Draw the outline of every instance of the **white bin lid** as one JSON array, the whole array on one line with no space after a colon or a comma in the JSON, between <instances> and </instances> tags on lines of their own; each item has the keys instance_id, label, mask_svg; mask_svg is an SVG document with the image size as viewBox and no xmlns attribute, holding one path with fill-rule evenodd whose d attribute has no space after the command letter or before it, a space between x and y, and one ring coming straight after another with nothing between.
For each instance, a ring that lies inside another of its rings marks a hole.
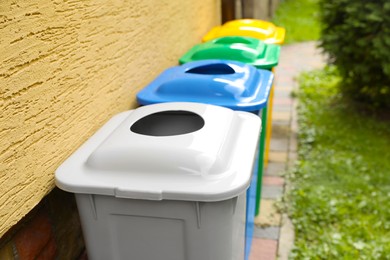
<instances>
[{"instance_id":1,"label":"white bin lid","mask_svg":"<svg viewBox=\"0 0 390 260\"><path fill-rule=\"evenodd\" d=\"M186 103L176 102L151 105L118 114L109 121L58 168L55 174L57 186L66 191L77 193L107 195L124 198L159 200L165 199L176 200L203 201L217 201L232 198L246 190L250 182L253 163L260 131L260 120L256 115L246 112L235 111L217 106L194 103Z\"/></svg>"}]
</instances>

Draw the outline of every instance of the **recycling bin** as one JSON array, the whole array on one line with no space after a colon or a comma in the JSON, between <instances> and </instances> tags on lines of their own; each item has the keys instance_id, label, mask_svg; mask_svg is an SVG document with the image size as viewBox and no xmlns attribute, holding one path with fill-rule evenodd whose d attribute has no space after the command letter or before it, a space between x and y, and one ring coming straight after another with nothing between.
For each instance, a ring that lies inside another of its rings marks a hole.
<instances>
[{"instance_id":1,"label":"recycling bin","mask_svg":"<svg viewBox=\"0 0 390 260\"><path fill-rule=\"evenodd\" d=\"M254 19L238 19L227 22L220 26L217 26L213 28L201 39L205 42L213 39L225 36L246 36L256 38L270 44L283 44L285 37L285 28L276 26L272 23L267 21Z\"/></svg>"},{"instance_id":2,"label":"recycling bin","mask_svg":"<svg viewBox=\"0 0 390 260\"><path fill-rule=\"evenodd\" d=\"M247 111L258 115L262 113L262 109L266 107L268 96L272 85L273 75L270 71L264 70L259 70L252 66L240 62L223 60L204 60L200 61L190 62L183 65L169 68L162 73L154 80L137 94L137 100L139 104L144 105L176 101L195 102L217 105L240 111ZM252 239L254 226L254 219L256 207L257 191L257 183L261 181L261 169L255 167L250 187L248 191L246 230L246 252L248 256ZM263 146L260 141L259 146ZM256 158L261 157L257 154Z\"/></svg>"},{"instance_id":3,"label":"recycling bin","mask_svg":"<svg viewBox=\"0 0 390 260\"><path fill-rule=\"evenodd\" d=\"M280 53L280 46L272 44L267 44L262 41L252 37L232 36L226 36L211 40L207 42L195 45L179 59L180 64L199 60L218 59L233 60L242 62L254 66L259 69L266 69L270 70L278 64Z\"/></svg>"},{"instance_id":4,"label":"recycling bin","mask_svg":"<svg viewBox=\"0 0 390 260\"><path fill-rule=\"evenodd\" d=\"M252 37L232 36L226 36L211 40L207 42L195 45L178 60L181 64L198 60L217 59L236 60L254 66L259 69L266 69L270 70L278 64L280 53L280 46L272 44L267 44L260 40ZM272 104L265 107L262 112L262 129L259 156L262 158L259 162L259 180L257 184L257 191L256 216L259 212L259 209L261 193L261 178L264 166L264 163L268 158L267 140L269 142L271 133L271 129L269 125L272 125L270 115L268 110L272 110Z\"/></svg>"},{"instance_id":5,"label":"recycling bin","mask_svg":"<svg viewBox=\"0 0 390 260\"><path fill-rule=\"evenodd\" d=\"M200 260L211 260L244 259L244 243L246 191L249 186L260 125L260 119L253 114L205 104L180 102L173 102L140 107L134 110L123 112L113 117L62 164L55 172L56 185L61 189L75 194L89 259L95 260L118 259Z\"/></svg>"}]
</instances>

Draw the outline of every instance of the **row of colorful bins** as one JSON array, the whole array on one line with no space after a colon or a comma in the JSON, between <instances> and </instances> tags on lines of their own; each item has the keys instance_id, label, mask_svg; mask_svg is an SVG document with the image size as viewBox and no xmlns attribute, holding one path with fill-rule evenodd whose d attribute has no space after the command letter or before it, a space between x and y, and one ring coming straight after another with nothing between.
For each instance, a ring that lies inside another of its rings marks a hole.
<instances>
[{"instance_id":1,"label":"row of colorful bins","mask_svg":"<svg viewBox=\"0 0 390 260\"><path fill-rule=\"evenodd\" d=\"M122 113L114 117L93 136L56 171L56 185L67 191L75 193L83 226L88 254L91 259L125 259L134 254L135 258L152 259L248 259L253 235L254 218L260 201L261 183L266 139L267 119L270 113L270 97L274 78L272 70L278 63L280 47L272 43L281 43L285 30L262 20L234 20L213 29L203 38L207 41L192 48L179 60L180 65L167 69L137 94L137 102L144 107ZM221 160L220 167L229 171L229 165L237 166L243 163L233 175L222 172L223 181L209 176L210 160ZM178 156L183 143L175 143L174 148L180 148L172 154L162 154L166 150L173 150L171 140L180 140L192 147L185 156ZM260 135L257 159L258 167L254 167L250 180L250 170L255 144L249 140L258 140ZM165 135L184 135L180 138L155 138L155 133L148 133L155 125ZM201 153L205 166L192 161L192 153ZM176 118L191 118L189 127L182 122L178 125ZM169 124L183 132L166 133L166 128ZM143 243L149 239L136 239L140 235L151 239L154 249ZM205 174L205 179L200 181L194 165L202 168L201 177ZM184 224L189 233L187 241L183 241ZM228 212L236 212L235 219L224 217ZM154 173L155 183L145 173L149 170ZM168 174L172 179L165 179L164 174L156 174L157 170ZM123 169L131 172L132 180L123 173ZM259 115L262 122L260 127L258 118L245 112ZM183 215L183 221L175 218L175 214ZM191 174L175 174L178 170ZM128 158L128 154L138 154L133 158ZM243 121L235 125L229 121ZM237 191L238 183L244 190ZM162 239L166 234L173 239ZM129 237L134 244L127 244ZM196 131L206 125L204 131ZM239 137L241 141L235 141L234 136ZM195 206L196 219L192 215ZM165 234L153 234L157 230ZM246 197L240 194L246 191ZM159 204L154 200L163 200ZM219 116L225 120L218 121ZM196 181L196 185L188 181ZM232 194L230 189L236 189ZM223 236L223 241L217 238Z\"/></svg>"},{"instance_id":2,"label":"row of colorful bins","mask_svg":"<svg viewBox=\"0 0 390 260\"><path fill-rule=\"evenodd\" d=\"M280 45L284 40L285 30L265 21L246 19L232 21L214 28L203 38L204 42L194 46L179 59L179 63L184 65L171 68L166 70L151 83L138 93L137 98L139 104L144 105L166 102L178 101L197 102L222 106L235 110L251 112L260 115L262 122L258 153L251 183L247 193L247 205L245 259L248 259L250 251L254 229L254 218L259 212L263 170L266 165L268 158L272 122L273 90L273 76L271 72L278 64L280 53Z\"/></svg>"}]
</instances>

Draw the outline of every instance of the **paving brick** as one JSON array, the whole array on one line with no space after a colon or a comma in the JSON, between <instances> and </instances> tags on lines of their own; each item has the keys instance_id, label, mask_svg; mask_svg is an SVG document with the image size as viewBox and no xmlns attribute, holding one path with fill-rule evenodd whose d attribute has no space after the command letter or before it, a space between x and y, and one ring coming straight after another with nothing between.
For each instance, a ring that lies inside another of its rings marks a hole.
<instances>
[{"instance_id":1,"label":"paving brick","mask_svg":"<svg viewBox=\"0 0 390 260\"><path fill-rule=\"evenodd\" d=\"M278 106L273 106L273 113L276 112L280 111L284 112L288 112L291 113L292 109L292 107L290 106L284 106L276 105Z\"/></svg>"},{"instance_id":2,"label":"paving brick","mask_svg":"<svg viewBox=\"0 0 390 260\"><path fill-rule=\"evenodd\" d=\"M298 155L297 152L289 152L289 156L288 160L287 167L288 170L292 169L295 165L298 159Z\"/></svg>"},{"instance_id":3,"label":"paving brick","mask_svg":"<svg viewBox=\"0 0 390 260\"><path fill-rule=\"evenodd\" d=\"M291 82L294 80L293 75L294 71L289 66L285 66L281 65L276 68L276 70L275 74L277 74L275 78L275 83L279 84L284 83L288 83L289 86L291 86Z\"/></svg>"},{"instance_id":4,"label":"paving brick","mask_svg":"<svg viewBox=\"0 0 390 260\"><path fill-rule=\"evenodd\" d=\"M290 121L273 121L272 123L272 127L280 127L284 128L285 132L288 133L291 131ZM272 136L274 135L274 131L272 131Z\"/></svg>"},{"instance_id":5,"label":"paving brick","mask_svg":"<svg viewBox=\"0 0 390 260\"><path fill-rule=\"evenodd\" d=\"M273 111L272 116L273 123L274 122L281 121L285 121L289 123L291 118L291 114L290 112L278 111Z\"/></svg>"},{"instance_id":6,"label":"paving brick","mask_svg":"<svg viewBox=\"0 0 390 260\"><path fill-rule=\"evenodd\" d=\"M56 248L57 250L56 243L54 238L53 236L45 246L42 251L41 251L36 259L43 260L50 260L55 259L56 253Z\"/></svg>"},{"instance_id":7,"label":"paving brick","mask_svg":"<svg viewBox=\"0 0 390 260\"><path fill-rule=\"evenodd\" d=\"M289 79L284 79L280 80L278 79L275 84L275 90L281 91L290 92L294 89L293 85L293 81Z\"/></svg>"},{"instance_id":8,"label":"paving brick","mask_svg":"<svg viewBox=\"0 0 390 260\"><path fill-rule=\"evenodd\" d=\"M292 88L288 88L284 87L286 88L275 88L274 95L274 97L275 99L280 98L291 98L291 92Z\"/></svg>"},{"instance_id":9,"label":"paving brick","mask_svg":"<svg viewBox=\"0 0 390 260\"><path fill-rule=\"evenodd\" d=\"M290 105L290 107L293 103L293 100L290 98L276 98L278 99L274 99L273 102L274 106L277 105Z\"/></svg>"},{"instance_id":10,"label":"paving brick","mask_svg":"<svg viewBox=\"0 0 390 260\"><path fill-rule=\"evenodd\" d=\"M263 227L265 228L255 226L253 236L259 238L268 239L272 239L277 240L279 239L280 227L272 227L274 226L267 227Z\"/></svg>"},{"instance_id":11,"label":"paving brick","mask_svg":"<svg viewBox=\"0 0 390 260\"><path fill-rule=\"evenodd\" d=\"M277 138L290 136L289 135L291 131L290 128L290 125L286 123L274 122L272 125L272 138Z\"/></svg>"},{"instance_id":12,"label":"paving brick","mask_svg":"<svg viewBox=\"0 0 390 260\"><path fill-rule=\"evenodd\" d=\"M278 199L282 197L283 193L283 186L263 186L261 192L261 197L265 199Z\"/></svg>"},{"instance_id":13,"label":"paving brick","mask_svg":"<svg viewBox=\"0 0 390 260\"><path fill-rule=\"evenodd\" d=\"M291 123L290 127L292 132L294 133L298 133L299 128L297 118L298 117L297 114L297 103L295 100L292 107L291 116L291 120L290 124Z\"/></svg>"},{"instance_id":14,"label":"paving brick","mask_svg":"<svg viewBox=\"0 0 390 260\"><path fill-rule=\"evenodd\" d=\"M8 242L8 243L4 245L4 246L0 248L0 259L3 260L14 260L14 257L13 246L12 242Z\"/></svg>"},{"instance_id":15,"label":"paving brick","mask_svg":"<svg viewBox=\"0 0 390 260\"><path fill-rule=\"evenodd\" d=\"M276 240L253 238L252 243L251 252L249 258L249 260L274 260L276 259L277 249L277 244L278 244Z\"/></svg>"},{"instance_id":16,"label":"paving brick","mask_svg":"<svg viewBox=\"0 0 390 260\"><path fill-rule=\"evenodd\" d=\"M259 227L278 226L280 226L281 222L281 216L278 212L275 206L276 201L275 200L267 199L262 199L260 205L260 213L259 215L255 217L255 225Z\"/></svg>"},{"instance_id":17,"label":"paving brick","mask_svg":"<svg viewBox=\"0 0 390 260\"><path fill-rule=\"evenodd\" d=\"M290 151L288 154L288 161L290 162L294 162L298 159L298 155L296 151Z\"/></svg>"},{"instance_id":18,"label":"paving brick","mask_svg":"<svg viewBox=\"0 0 390 260\"><path fill-rule=\"evenodd\" d=\"M297 138L298 138L296 133L291 133L289 140L288 149L291 152L296 152L298 148L298 142Z\"/></svg>"},{"instance_id":19,"label":"paving brick","mask_svg":"<svg viewBox=\"0 0 390 260\"><path fill-rule=\"evenodd\" d=\"M270 141L270 150L273 151L287 151L289 147L289 139L286 137L280 137L278 138L272 138Z\"/></svg>"},{"instance_id":20,"label":"paving brick","mask_svg":"<svg viewBox=\"0 0 390 260\"><path fill-rule=\"evenodd\" d=\"M295 237L293 224L286 214L283 214L282 219L282 225L280 230L280 234L278 252L279 260L288 260L288 257L293 247Z\"/></svg>"},{"instance_id":21,"label":"paving brick","mask_svg":"<svg viewBox=\"0 0 390 260\"><path fill-rule=\"evenodd\" d=\"M36 259L40 253L45 247L49 242L53 235L49 218L46 212L42 210L39 210L32 220L27 223L25 227L20 230L16 235L14 239L18 254L20 259Z\"/></svg>"},{"instance_id":22,"label":"paving brick","mask_svg":"<svg viewBox=\"0 0 390 260\"><path fill-rule=\"evenodd\" d=\"M286 163L288 158L288 154L286 152L274 151L270 151L269 154L269 161L272 162L277 162Z\"/></svg>"},{"instance_id":23,"label":"paving brick","mask_svg":"<svg viewBox=\"0 0 390 260\"><path fill-rule=\"evenodd\" d=\"M267 167L264 172L264 175L273 176L280 176L284 173L286 169L286 165L285 163L273 162L269 162Z\"/></svg>"},{"instance_id":24,"label":"paving brick","mask_svg":"<svg viewBox=\"0 0 390 260\"><path fill-rule=\"evenodd\" d=\"M263 186L283 186L285 181L284 182L284 178L280 177L270 176L263 176L263 180L262 182Z\"/></svg>"}]
</instances>

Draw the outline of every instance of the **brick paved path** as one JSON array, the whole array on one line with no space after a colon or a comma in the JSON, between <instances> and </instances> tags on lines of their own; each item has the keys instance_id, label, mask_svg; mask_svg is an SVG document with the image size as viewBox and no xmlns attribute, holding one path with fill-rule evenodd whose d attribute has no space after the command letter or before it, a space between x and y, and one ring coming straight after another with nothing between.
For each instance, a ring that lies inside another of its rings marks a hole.
<instances>
[{"instance_id":1,"label":"brick paved path","mask_svg":"<svg viewBox=\"0 0 390 260\"><path fill-rule=\"evenodd\" d=\"M324 59L320 52L316 47L316 42L306 42L304 43L294 44L282 46L282 50L280 60L275 73L276 79L272 121L273 125L272 132L268 167L264 170L260 215L256 217L255 222L256 225L254 235L250 257L250 260L268 260L279 259L283 260L288 258L288 254L292 247L294 238L293 227L287 216L279 214L274 206L276 201L280 199L283 194L286 185L284 180L283 173L292 166L297 156L297 134L296 101L291 97L291 93L297 86L294 80L301 72L320 68L324 66Z\"/></svg>"}]
</instances>

